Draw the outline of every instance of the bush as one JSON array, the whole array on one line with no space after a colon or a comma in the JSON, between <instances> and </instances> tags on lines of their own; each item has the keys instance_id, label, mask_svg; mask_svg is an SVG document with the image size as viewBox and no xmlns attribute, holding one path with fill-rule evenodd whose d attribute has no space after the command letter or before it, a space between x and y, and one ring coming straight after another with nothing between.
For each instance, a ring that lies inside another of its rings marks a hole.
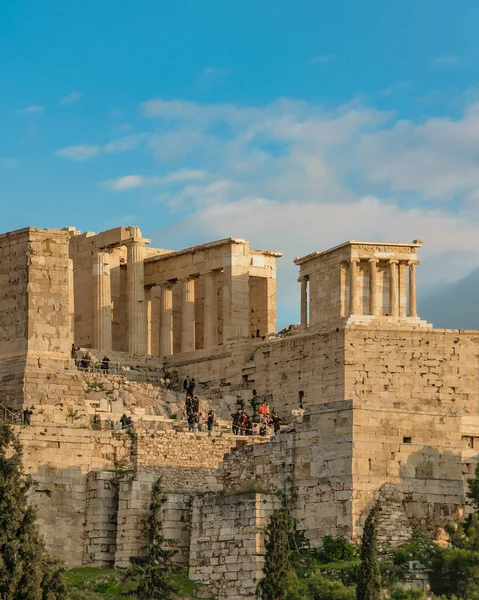
<instances>
[{"instance_id":1,"label":"bush","mask_svg":"<svg viewBox=\"0 0 479 600\"><path fill-rule=\"evenodd\" d=\"M354 588L349 588L338 581L331 581L325 578L320 572L316 571L306 578L302 580L298 578L296 574L290 575L286 581L284 600L355 600L356 596Z\"/></svg>"},{"instance_id":2,"label":"bush","mask_svg":"<svg viewBox=\"0 0 479 600\"><path fill-rule=\"evenodd\" d=\"M422 600L425 598L424 594L421 590L405 589L399 586L392 589L390 593L390 600Z\"/></svg>"},{"instance_id":3,"label":"bush","mask_svg":"<svg viewBox=\"0 0 479 600\"><path fill-rule=\"evenodd\" d=\"M316 554L319 561L326 564L329 563L343 561L349 561L358 558L359 554L359 548L357 545L350 543L345 537L339 537L335 538L331 536L325 536L323 539L322 547Z\"/></svg>"}]
</instances>

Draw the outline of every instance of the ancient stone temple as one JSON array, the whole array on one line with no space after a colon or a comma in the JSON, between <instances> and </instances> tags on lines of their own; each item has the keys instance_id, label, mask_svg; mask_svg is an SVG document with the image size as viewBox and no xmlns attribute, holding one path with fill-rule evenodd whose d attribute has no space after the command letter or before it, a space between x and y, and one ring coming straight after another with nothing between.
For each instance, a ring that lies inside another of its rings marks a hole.
<instances>
[{"instance_id":1,"label":"ancient stone temple","mask_svg":"<svg viewBox=\"0 0 479 600\"><path fill-rule=\"evenodd\" d=\"M160 475L168 499L163 520L167 537L178 540L178 560L190 567L190 577L209 585L217 599L252 598L262 567L263 530L281 492L291 496L294 515L312 546L319 546L324 535L345 535L356 541L372 504L379 498L383 516L379 538L395 546L417 527L436 535L447 521L461 519L468 507L465 499L466 479L474 470L479 450L479 331L436 329L417 315L416 276L421 242L401 243L348 242L298 258L300 325L276 334L276 252L252 250L246 240L230 238L178 251L152 248L137 227L122 227L97 234L66 230L25 229L0 235L0 409L4 419L14 421L19 410L33 406L32 427L17 426L25 448L25 466L35 479L34 500L39 508L39 525L50 547L72 565L125 565L141 545L140 523L148 507L151 484ZM265 398L281 415L284 431L270 438L232 435L229 417L239 404L251 413L260 398ZM218 421L212 434L188 432L184 419L183 378L195 377L202 410L214 409ZM135 436L116 427L123 412L133 418ZM83 366L70 355L73 343L91 356ZM103 355L109 355L110 368L100 368Z\"/></svg>"}]
</instances>

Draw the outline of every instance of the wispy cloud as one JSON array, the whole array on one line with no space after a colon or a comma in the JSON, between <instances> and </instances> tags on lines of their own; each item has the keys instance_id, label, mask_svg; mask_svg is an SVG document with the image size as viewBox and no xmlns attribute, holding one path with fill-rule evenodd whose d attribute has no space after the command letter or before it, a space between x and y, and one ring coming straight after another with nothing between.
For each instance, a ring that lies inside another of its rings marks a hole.
<instances>
[{"instance_id":1,"label":"wispy cloud","mask_svg":"<svg viewBox=\"0 0 479 600\"><path fill-rule=\"evenodd\" d=\"M136 135L124 136L111 141L104 145L82 145L70 146L56 151L55 154L58 156L76 161L85 161L103 153L119 153L133 150L137 148L142 141L146 141L151 135L147 133L141 133Z\"/></svg>"},{"instance_id":2,"label":"wispy cloud","mask_svg":"<svg viewBox=\"0 0 479 600\"><path fill-rule=\"evenodd\" d=\"M136 149L141 142L148 138L150 134L144 133L140 133L138 134L121 137L106 144L103 148L104 151L110 153L124 152Z\"/></svg>"},{"instance_id":3,"label":"wispy cloud","mask_svg":"<svg viewBox=\"0 0 479 600\"><path fill-rule=\"evenodd\" d=\"M338 57L334 54L327 54L323 55L319 55L309 58L309 62L313 64L325 64L330 63L336 60Z\"/></svg>"},{"instance_id":4,"label":"wispy cloud","mask_svg":"<svg viewBox=\"0 0 479 600\"><path fill-rule=\"evenodd\" d=\"M69 105L78 102L83 96L79 91L75 90L70 93L62 98L61 97L60 104L61 105Z\"/></svg>"},{"instance_id":5,"label":"wispy cloud","mask_svg":"<svg viewBox=\"0 0 479 600\"><path fill-rule=\"evenodd\" d=\"M57 156L79 162L87 161L98 154L100 150L100 146L83 145L73 146L63 148L55 152Z\"/></svg>"},{"instance_id":6,"label":"wispy cloud","mask_svg":"<svg viewBox=\"0 0 479 600\"><path fill-rule=\"evenodd\" d=\"M114 191L124 191L139 188L166 185L170 184L204 179L207 175L205 171L189 169L181 169L177 171L169 173L163 176L159 176L149 177L137 174L124 176L102 182L100 186L108 188Z\"/></svg>"},{"instance_id":7,"label":"wispy cloud","mask_svg":"<svg viewBox=\"0 0 479 600\"><path fill-rule=\"evenodd\" d=\"M202 75L207 76L222 76L226 74L227 70L212 66L203 69L202 74Z\"/></svg>"},{"instance_id":8,"label":"wispy cloud","mask_svg":"<svg viewBox=\"0 0 479 600\"><path fill-rule=\"evenodd\" d=\"M455 65L461 62L461 60L459 56L455 55L446 55L438 57L433 61L434 66L450 66Z\"/></svg>"},{"instance_id":9,"label":"wispy cloud","mask_svg":"<svg viewBox=\"0 0 479 600\"><path fill-rule=\"evenodd\" d=\"M38 115L43 113L44 111L44 107L36 105L32 105L34 106L30 106L17 110L17 114L20 115Z\"/></svg>"}]
</instances>

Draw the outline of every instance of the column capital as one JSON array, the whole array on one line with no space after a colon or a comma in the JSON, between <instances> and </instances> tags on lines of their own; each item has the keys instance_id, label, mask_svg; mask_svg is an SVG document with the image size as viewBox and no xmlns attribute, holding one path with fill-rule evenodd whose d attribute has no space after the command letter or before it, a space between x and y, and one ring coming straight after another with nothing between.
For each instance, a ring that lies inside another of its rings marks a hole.
<instances>
[{"instance_id":1,"label":"column capital","mask_svg":"<svg viewBox=\"0 0 479 600\"><path fill-rule=\"evenodd\" d=\"M368 263L372 264L376 264L379 263L379 259L374 257L373 257L369 259L368 258Z\"/></svg>"},{"instance_id":2,"label":"column capital","mask_svg":"<svg viewBox=\"0 0 479 600\"><path fill-rule=\"evenodd\" d=\"M153 284L156 286L160 286L161 288L168 289L172 289L175 284L176 284L177 280L175 279L171 280L168 280Z\"/></svg>"},{"instance_id":3,"label":"column capital","mask_svg":"<svg viewBox=\"0 0 479 600\"><path fill-rule=\"evenodd\" d=\"M194 281L200 277L200 274L191 274L193 275L189 275L179 278L179 281L184 282Z\"/></svg>"},{"instance_id":4,"label":"column capital","mask_svg":"<svg viewBox=\"0 0 479 600\"><path fill-rule=\"evenodd\" d=\"M411 260L407 262L407 265L410 266L416 266L420 264L420 261L416 260Z\"/></svg>"},{"instance_id":5,"label":"column capital","mask_svg":"<svg viewBox=\"0 0 479 600\"><path fill-rule=\"evenodd\" d=\"M360 263L361 259L358 257L351 257L349 260L350 263Z\"/></svg>"},{"instance_id":6,"label":"column capital","mask_svg":"<svg viewBox=\"0 0 479 600\"><path fill-rule=\"evenodd\" d=\"M397 259L391 259L388 261L390 265L395 265L399 264L400 261Z\"/></svg>"},{"instance_id":7,"label":"column capital","mask_svg":"<svg viewBox=\"0 0 479 600\"><path fill-rule=\"evenodd\" d=\"M305 275L301 276L296 280L300 283L304 281L309 281L310 276L308 275Z\"/></svg>"}]
</instances>

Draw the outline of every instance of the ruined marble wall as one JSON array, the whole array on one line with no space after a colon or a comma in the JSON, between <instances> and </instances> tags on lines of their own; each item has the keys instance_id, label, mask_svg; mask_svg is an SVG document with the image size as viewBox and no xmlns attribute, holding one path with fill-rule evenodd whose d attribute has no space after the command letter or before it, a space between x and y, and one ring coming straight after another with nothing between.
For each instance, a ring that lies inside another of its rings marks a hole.
<instances>
[{"instance_id":1,"label":"ruined marble wall","mask_svg":"<svg viewBox=\"0 0 479 600\"><path fill-rule=\"evenodd\" d=\"M256 587L262 575L262 569L264 562L264 531L274 510L280 507L281 501L277 496L257 493L228 496L197 497L193 499L189 576L195 581L207 584L214 592L217 600L254 600L256 596Z\"/></svg>"}]
</instances>

